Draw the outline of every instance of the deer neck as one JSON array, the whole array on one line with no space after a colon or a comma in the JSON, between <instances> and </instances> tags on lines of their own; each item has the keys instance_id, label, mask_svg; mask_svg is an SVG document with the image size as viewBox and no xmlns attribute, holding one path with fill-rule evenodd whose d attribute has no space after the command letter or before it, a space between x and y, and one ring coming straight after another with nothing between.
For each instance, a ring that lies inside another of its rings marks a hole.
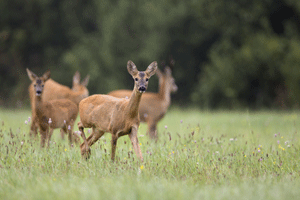
<instances>
[{"instance_id":1,"label":"deer neck","mask_svg":"<svg viewBox=\"0 0 300 200\"><path fill-rule=\"evenodd\" d=\"M140 102L142 95L136 87L137 86L135 86L130 98L128 104L126 108L128 109L126 109L128 113L128 114L130 117L134 117L138 115L139 107Z\"/></svg>"},{"instance_id":2,"label":"deer neck","mask_svg":"<svg viewBox=\"0 0 300 200\"><path fill-rule=\"evenodd\" d=\"M35 96L35 108L37 116L43 116L45 113L45 105L44 107L45 102L42 101L42 96L41 98L42 94L41 96Z\"/></svg>"},{"instance_id":3,"label":"deer neck","mask_svg":"<svg viewBox=\"0 0 300 200\"><path fill-rule=\"evenodd\" d=\"M88 96L85 91L79 91L75 92L71 90L69 93L69 99L71 100L78 105L80 101L84 98Z\"/></svg>"},{"instance_id":4,"label":"deer neck","mask_svg":"<svg viewBox=\"0 0 300 200\"><path fill-rule=\"evenodd\" d=\"M159 95L165 106L169 106L171 102L171 88L167 82L167 81L168 80L164 79L160 81L159 82Z\"/></svg>"}]
</instances>

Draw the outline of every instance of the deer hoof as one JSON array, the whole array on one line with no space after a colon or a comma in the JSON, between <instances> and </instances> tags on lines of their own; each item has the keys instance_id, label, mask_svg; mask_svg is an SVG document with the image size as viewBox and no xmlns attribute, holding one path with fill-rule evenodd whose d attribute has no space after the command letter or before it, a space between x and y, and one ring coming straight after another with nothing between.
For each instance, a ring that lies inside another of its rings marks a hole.
<instances>
[{"instance_id":1,"label":"deer hoof","mask_svg":"<svg viewBox=\"0 0 300 200\"><path fill-rule=\"evenodd\" d=\"M90 157L91 153L91 149L89 148L83 148L81 151L81 153L82 157L86 159L87 161Z\"/></svg>"}]
</instances>

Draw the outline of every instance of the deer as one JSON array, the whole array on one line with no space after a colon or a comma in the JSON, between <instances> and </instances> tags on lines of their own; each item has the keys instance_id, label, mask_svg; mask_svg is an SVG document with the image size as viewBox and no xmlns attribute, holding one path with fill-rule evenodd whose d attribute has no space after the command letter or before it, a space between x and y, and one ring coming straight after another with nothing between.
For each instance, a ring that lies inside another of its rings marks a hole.
<instances>
[{"instance_id":1,"label":"deer","mask_svg":"<svg viewBox=\"0 0 300 200\"><path fill-rule=\"evenodd\" d=\"M33 123L37 124L39 128L41 136L41 147L44 147L47 139L48 147L49 147L50 140L53 133L53 130L57 128L61 128L61 132L68 133L70 145L73 141L73 132L72 132L74 124L78 114L78 106L72 101L68 99L58 99L46 101L42 98L44 98L43 93L47 91L45 85L47 81L49 81L51 75L50 71L45 72L41 77L39 77L27 68L27 73L29 78L32 82L34 89L35 94L34 99L34 114L35 118L33 118Z\"/></svg>"},{"instance_id":2,"label":"deer","mask_svg":"<svg viewBox=\"0 0 300 200\"><path fill-rule=\"evenodd\" d=\"M147 92L142 96L139 108L140 121L147 123L148 127L147 133L151 139L158 139L157 130L157 125L159 121L163 118L167 111L171 103L171 93L176 92L178 88L172 75L172 71L170 67L166 66L163 73L157 68L156 73L159 79L159 89L158 93ZM130 95L130 90L116 90L107 94L119 98L128 98Z\"/></svg>"},{"instance_id":3,"label":"deer","mask_svg":"<svg viewBox=\"0 0 300 200\"><path fill-rule=\"evenodd\" d=\"M83 99L79 104L79 110L80 120L78 123L78 127L80 134L84 141L80 146L82 156L87 159L91 156L91 147L106 131L112 134L111 147L112 145L111 159L114 161L117 142L118 138L125 135L128 135L131 141L134 150L137 157L143 162L143 158L138 141L137 134L140 122L138 110L142 95L146 90L148 86L148 82L150 77L155 74L157 67L157 62L155 61L150 64L145 71L139 71L134 63L129 60L127 64L127 70L134 80L134 87L129 98L128 99L122 98L117 98L109 95L101 94L96 94ZM92 128L92 134L86 139L84 131L84 128Z\"/></svg>"},{"instance_id":4,"label":"deer","mask_svg":"<svg viewBox=\"0 0 300 200\"><path fill-rule=\"evenodd\" d=\"M48 79L44 86L45 90L42 94L42 99L45 101L50 101L56 99L69 99L75 103L78 107L80 101L88 96L89 96L89 92L87 88L87 87L89 80L89 75L87 75L80 83L80 74L77 70L73 77L73 84L72 89L66 86L62 85L58 83L52 79ZM36 114L35 107L35 100L36 92L34 88L34 83L31 83L28 89L29 90L29 94L32 112L32 121L30 129L30 135L38 136L37 135L37 131L38 125L34 123L38 120L36 120L35 112ZM64 135L62 131L61 135L64 139Z\"/></svg>"}]
</instances>

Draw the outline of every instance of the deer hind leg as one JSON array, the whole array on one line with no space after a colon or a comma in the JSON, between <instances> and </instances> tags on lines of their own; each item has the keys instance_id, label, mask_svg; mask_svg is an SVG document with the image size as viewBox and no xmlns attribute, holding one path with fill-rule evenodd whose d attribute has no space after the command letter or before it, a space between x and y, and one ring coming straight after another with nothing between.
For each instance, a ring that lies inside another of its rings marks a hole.
<instances>
[{"instance_id":1,"label":"deer hind leg","mask_svg":"<svg viewBox=\"0 0 300 200\"><path fill-rule=\"evenodd\" d=\"M85 136L84 129L83 125L81 121L79 121L78 124L78 128L80 132L80 134L84 141L80 146L82 158L83 156L86 160L87 159L90 157L91 151L88 144L87 140Z\"/></svg>"},{"instance_id":2,"label":"deer hind leg","mask_svg":"<svg viewBox=\"0 0 300 200\"><path fill-rule=\"evenodd\" d=\"M131 132L129 133L129 137L133 146L133 148L138 158L143 162L143 158L140 148L137 136L137 128L132 128Z\"/></svg>"},{"instance_id":3,"label":"deer hind leg","mask_svg":"<svg viewBox=\"0 0 300 200\"><path fill-rule=\"evenodd\" d=\"M87 138L87 142L89 146L92 146L97 140L98 142L98 140L105 132L98 129L94 127L93 126L91 135Z\"/></svg>"},{"instance_id":4,"label":"deer hind leg","mask_svg":"<svg viewBox=\"0 0 300 200\"><path fill-rule=\"evenodd\" d=\"M80 146L81 150L81 153L86 159L90 157L91 151L89 147L93 145L105 132L93 127L91 135L86 139L85 135L83 130L84 128L81 122L78 122L78 127L81 133L81 135L84 141Z\"/></svg>"},{"instance_id":5,"label":"deer hind leg","mask_svg":"<svg viewBox=\"0 0 300 200\"><path fill-rule=\"evenodd\" d=\"M53 132L54 129L52 128L51 127L49 131L49 129L47 130L47 134L48 148L50 146L50 142Z\"/></svg>"},{"instance_id":6,"label":"deer hind leg","mask_svg":"<svg viewBox=\"0 0 300 200\"><path fill-rule=\"evenodd\" d=\"M71 120L68 127L68 134L69 144L72 145L73 141L73 130L74 122L72 118Z\"/></svg>"},{"instance_id":7,"label":"deer hind leg","mask_svg":"<svg viewBox=\"0 0 300 200\"><path fill-rule=\"evenodd\" d=\"M61 137L64 141L65 130L64 132L63 128L60 129Z\"/></svg>"},{"instance_id":8,"label":"deer hind leg","mask_svg":"<svg viewBox=\"0 0 300 200\"><path fill-rule=\"evenodd\" d=\"M157 123L154 121L149 121L148 124L148 133L150 138L153 139L157 140Z\"/></svg>"},{"instance_id":9,"label":"deer hind leg","mask_svg":"<svg viewBox=\"0 0 300 200\"><path fill-rule=\"evenodd\" d=\"M64 128L64 127L60 129L61 138L64 140L64 135L66 132Z\"/></svg>"},{"instance_id":10,"label":"deer hind leg","mask_svg":"<svg viewBox=\"0 0 300 200\"><path fill-rule=\"evenodd\" d=\"M41 139L41 146L42 148L46 145L45 144L47 137L47 129L45 128L39 127L40 131Z\"/></svg>"},{"instance_id":11,"label":"deer hind leg","mask_svg":"<svg viewBox=\"0 0 300 200\"><path fill-rule=\"evenodd\" d=\"M113 134L112 133L112 138L111 143L112 149L111 158L114 162L115 155L115 151L116 149L118 136L117 136Z\"/></svg>"},{"instance_id":12,"label":"deer hind leg","mask_svg":"<svg viewBox=\"0 0 300 200\"><path fill-rule=\"evenodd\" d=\"M65 122L63 126L60 130L61 138L64 140L65 133L66 135L68 131L67 121L66 124Z\"/></svg>"},{"instance_id":13,"label":"deer hind leg","mask_svg":"<svg viewBox=\"0 0 300 200\"><path fill-rule=\"evenodd\" d=\"M72 134L73 140L76 145L79 145L80 141L80 139L79 135L75 134L77 133L72 132Z\"/></svg>"}]
</instances>

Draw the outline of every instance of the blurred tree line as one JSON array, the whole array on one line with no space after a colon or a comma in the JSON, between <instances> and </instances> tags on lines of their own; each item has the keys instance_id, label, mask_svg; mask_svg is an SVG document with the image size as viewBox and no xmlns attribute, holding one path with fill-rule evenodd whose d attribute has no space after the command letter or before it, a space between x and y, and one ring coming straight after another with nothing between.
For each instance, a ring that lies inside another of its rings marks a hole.
<instances>
[{"instance_id":1,"label":"blurred tree line","mask_svg":"<svg viewBox=\"0 0 300 200\"><path fill-rule=\"evenodd\" d=\"M132 60L137 66L139 70L143 70L154 60L158 61L159 67L163 67L160 63L172 56L176 63L173 69L173 74L180 89L173 96L173 103L182 106L196 105L202 108L298 108L300 97L300 0L190 0L186 1L172 0L72 0L1 0L0 5L0 105L4 106L28 105L29 99L27 89L30 82L24 68L28 68L40 75L49 68L55 81L71 87L72 77L76 70L80 71L83 77L87 74L91 75L88 87L90 94L99 93L106 93L112 90L125 88L132 89L133 82L126 69L127 60ZM157 79L152 78L150 82L150 91L157 91Z\"/></svg>"}]
</instances>

